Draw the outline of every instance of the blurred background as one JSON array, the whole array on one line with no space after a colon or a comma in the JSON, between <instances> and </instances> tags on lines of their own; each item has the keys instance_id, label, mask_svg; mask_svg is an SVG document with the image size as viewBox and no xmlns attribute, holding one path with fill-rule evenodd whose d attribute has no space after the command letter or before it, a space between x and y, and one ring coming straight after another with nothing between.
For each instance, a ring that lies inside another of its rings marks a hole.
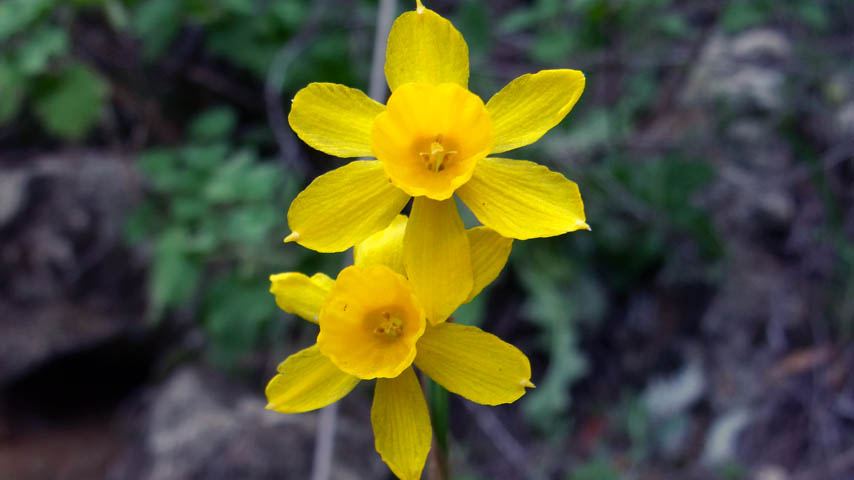
<instances>
[{"instance_id":1,"label":"blurred background","mask_svg":"<svg viewBox=\"0 0 854 480\"><path fill-rule=\"evenodd\" d=\"M569 117L540 141L508 156L547 164L579 183L592 231L515 243L510 263L494 285L456 314L457 321L481 326L521 348L531 359L537 387L515 404L487 409L451 396L450 461L454 479L718 479L854 479L854 160L854 4L847 0L533 0L433 1L426 5L452 20L470 44L472 90L486 99L517 75L546 68L576 68L585 72L588 87ZM269 292L268 274L294 270L335 275L345 259L283 244L288 202L314 177L344 163L309 149L291 134L286 121L290 97L310 81L338 82L367 91L377 14L376 0L0 0L0 479L164 479L309 478L318 416L314 413L287 416L265 411L264 387L285 355L312 344L317 328L278 310ZM369 381L340 402L332 479L391 478L372 446Z\"/></svg>"}]
</instances>

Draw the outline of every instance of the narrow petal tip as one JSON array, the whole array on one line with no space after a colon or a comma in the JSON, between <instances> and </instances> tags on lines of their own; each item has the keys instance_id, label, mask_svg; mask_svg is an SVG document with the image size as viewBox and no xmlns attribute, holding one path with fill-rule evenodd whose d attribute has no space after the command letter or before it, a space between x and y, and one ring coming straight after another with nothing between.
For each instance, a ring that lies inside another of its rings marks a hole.
<instances>
[{"instance_id":1,"label":"narrow petal tip","mask_svg":"<svg viewBox=\"0 0 854 480\"><path fill-rule=\"evenodd\" d=\"M274 404L270 403L268 403L265 407L265 409L272 410L274 410L275 406Z\"/></svg>"},{"instance_id":2,"label":"narrow petal tip","mask_svg":"<svg viewBox=\"0 0 854 480\"><path fill-rule=\"evenodd\" d=\"M298 232L293 232L286 237L285 236L284 243L288 243L297 241L301 238Z\"/></svg>"},{"instance_id":3,"label":"narrow petal tip","mask_svg":"<svg viewBox=\"0 0 854 480\"><path fill-rule=\"evenodd\" d=\"M536 388L534 384L528 379L525 379L520 382L523 387L530 388Z\"/></svg>"},{"instance_id":4,"label":"narrow petal tip","mask_svg":"<svg viewBox=\"0 0 854 480\"><path fill-rule=\"evenodd\" d=\"M575 224L579 227L579 229L589 230L587 231L592 231L591 227L585 222L580 220Z\"/></svg>"},{"instance_id":5,"label":"narrow petal tip","mask_svg":"<svg viewBox=\"0 0 854 480\"><path fill-rule=\"evenodd\" d=\"M416 0L416 13L418 13L420 14L424 12L425 8L421 0Z\"/></svg>"}]
</instances>

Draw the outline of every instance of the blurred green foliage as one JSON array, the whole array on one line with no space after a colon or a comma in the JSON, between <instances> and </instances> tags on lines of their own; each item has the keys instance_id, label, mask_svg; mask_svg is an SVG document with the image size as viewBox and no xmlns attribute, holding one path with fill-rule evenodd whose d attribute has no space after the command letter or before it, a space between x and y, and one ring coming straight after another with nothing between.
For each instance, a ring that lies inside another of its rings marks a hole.
<instances>
[{"instance_id":1,"label":"blurred green foliage","mask_svg":"<svg viewBox=\"0 0 854 480\"><path fill-rule=\"evenodd\" d=\"M108 88L106 83L90 69L82 65L75 65L60 73L43 79L41 86L37 92L34 108L36 114L47 131L70 140L80 140L98 122L103 111Z\"/></svg>"},{"instance_id":2,"label":"blurred green foliage","mask_svg":"<svg viewBox=\"0 0 854 480\"><path fill-rule=\"evenodd\" d=\"M793 0L785 2L779 2L771 0L731 0L722 13L721 24L726 31L733 32L761 25L777 17L798 21L819 32L826 30L830 24L825 7L813 0Z\"/></svg>"},{"instance_id":3,"label":"blurred green foliage","mask_svg":"<svg viewBox=\"0 0 854 480\"><path fill-rule=\"evenodd\" d=\"M130 6L131 29L142 42L143 53L150 62L164 55L184 26L193 25L204 32L202 39L206 51L235 67L245 70L259 80L266 76L276 54L300 29L309 27L313 19L310 0L259 2L252 0L150 0ZM346 28L324 28L324 35L315 37L300 55L300 61L289 66L284 88L291 92L310 82L332 78L341 83L352 85L368 75L363 61L351 61L350 56L341 54L353 49L351 32ZM373 13L370 9L359 9L346 15L349 29L355 23L372 21ZM332 11L325 11L324 16L325 27L341 22ZM366 49L370 37L365 35Z\"/></svg>"},{"instance_id":4,"label":"blurred green foliage","mask_svg":"<svg viewBox=\"0 0 854 480\"><path fill-rule=\"evenodd\" d=\"M620 475L618 471L607 462L603 460L594 460L578 467L572 470L572 472L567 478L567 480L620 480Z\"/></svg>"},{"instance_id":5,"label":"blurred green foliage","mask_svg":"<svg viewBox=\"0 0 854 480\"><path fill-rule=\"evenodd\" d=\"M258 2L251 0L78 0L67 2L56 0L0 0L0 92L0 125L10 123L23 113L31 100L32 110L46 132L67 141L81 141L100 123L106 110L111 85L90 63L89 59L70 49L75 23L88 14L100 14L114 32L139 40L144 58L150 62L157 62L166 57L183 29L190 27L204 31L202 38L206 51L237 69L246 71L257 80L263 80L276 54L298 30L308 24L311 2L307 0L280 2ZM284 88L289 92L312 81L334 78L343 83L356 84L368 74L364 62L350 62L350 56L340 54L354 48L350 31L335 27L305 47L299 61L289 65ZM358 9L355 16L349 14L347 22L369 21L373 14L369 9ZM331 24L338 22L334 15L327 15Z\"/></svg>"},{"instance_id":6,"label":"blurred green foliage","mask_svg":"<svg viewBox=\"0 0 854 480\"><path fill-rule=\"evenodd\" d=\"M712 225L710 215L692 204L692 198L715 177L706 164L677 157L654 158L640 163L614 157L589 168L578 180L583 187L584 197L593 230L551 239L515 243L511 259L513 270L519 275L526 299L524 310L527 318L536 323L542 332L543 348L548 354L549 363L546 375L523 400L523 407L534 425L546 433L557 434L569 425L570 419L564 415L571 402L569 387L586 373L586 360L578 346L579 328L594 326L606 313L608 295L627 293L637 285L645 283L653 273L680 259L672 254L671 245L678 241L693 243L701 253L701 261L706 262L707 281L713 281L714 266L724 254L721 242Z\"/></svg>"},{"instance_id":7,"label":"blurred green foliage","mask_svg":"<svg viewBox=\"0 0 854 480\"><path fill-rule=\"evenodd\" d=\"M189 127L190 137L185 145L174 148L155 148L140 154L139 165L148 182L148 194L128 223L128 239L134 243L151 243L152 262L149 277L151 319L158 320L167 311L193 310L208 335L213 359L217 364L230 365L259 343L278 311L269 293L268 275L300 262L311 254L301 249L286 249L281 245L285 207L298 191L303 180L300 176L286 173L279 163L260 160L252 147L232 148L229 143L237 122L234 112L227 107L215 107L199 115Z\"/></svg>"},{"instance_id":8,"label":"blurred green foliage","mask_svg":"<svg viewBox=\"0 0 854 480\"><path fill-rule=\"evenodd\" d=\"M602 292L591 277L583 277L584 273L561 246L562 242L551 239L532 244L517 241L512 256L512 267L519 274L525 293L524 312L527 318L536 323L540 330L542 347L548 354L549 364L545 375L523 401L523 409L535 426L546 433L555 434L565 431L569 420L565 414L572 398L568 394L569 387L586 373L586 359L578 347L579 323L596 321L604 311Z\"/></svg>"},{"instance_id":9,"label":"blurred green foliage","mask_svg":"<svg viewBox=\"0 0 854 480\"><path fill-rule=\"evenodd\" d=\"M56 2L49 0L5 0L0 3L0 88L0 125L10 122L18 115L28 98L32 100L34 113L47 132L68 140L80 140L101 120L109 90L109 84L89 67L73 58L70 51L67 29L50 19L51 8Z\"/></svg>"},{"instance_id":10,"label":"blurred green foliage","mask_svg":"<svg viewBox=\"0 0 854 480\"><path fill-rule=\"evenodd\" d=\"M673 0L627 0L616 2L605 0L536 0L531 7L522 6L502 19L499 26L500 33L507 34L533 29L536 33L530 47L530 52L534 59L541 63L548 64L563 62L574 54L610 45L613 40L608 32L619 31L631 32L632 37L643 38L651 35L677 37L686 35L691 30L684 18L672 10ZM638 22L638 16L643 16L646 21Z\"/></svg>"},{"instance_id":11,"label":"blurred green foliage","mask_svg":"<svg viewBox=\"0 0 854 480\"><path fill-rule=\"evenodd\" d=\"M623 146L637 132L636 125L661 92L655 76L657 64L641 65L624 81L622 93L610 107L585 105L583 99L557 133L547 135L541 142L514 153L513 157L537 160L565 157L568 150L575 155L597 156L597 161L567 175L580 184L592 230L551 239L515 243L511 261L525 292L524 314L540 328L543 348L549 360L546 375L523 400L523 409L533 424L544 433L558 436L573 423L566 415L571 402L570 387L587 373L586 359L578 344L582 328L592 328L607 314L607 297L627 292L674 259L669 248L676 241L689 241L701 251L711 273L724 252L709 213L695 206L695 198L716 176L704 159L694 159L676 150L668 155L653 154L647 157L627 157ZM636 0L624 2L539 0L529 7L522 7L502 19L498 29L506 35L524 31L536 32L529 49L535 59L544 64L563 62L574 53L585 52L592 54L612 46L606 33L621 25L631 38L654 38L659 42L669 42L674 37L689 34L689 28L671 0ZM580 22L579 28L564 28L571 21ZM637 41L637 46L648 47L649 41ZM588 76L591 85L598 79ZM640 15L647 21L636 21Z\"/></svg>"}]
</instances>

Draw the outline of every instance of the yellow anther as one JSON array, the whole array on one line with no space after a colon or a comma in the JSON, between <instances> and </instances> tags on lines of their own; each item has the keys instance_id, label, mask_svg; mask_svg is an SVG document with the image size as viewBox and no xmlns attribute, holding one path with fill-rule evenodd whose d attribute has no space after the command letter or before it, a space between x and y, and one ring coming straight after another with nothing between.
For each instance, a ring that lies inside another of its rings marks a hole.
<instances>
[{"instance_id":1,"label":"yellow anther","mask_svg":"<svg viewBox=\"0 0 854 480\"><path fill-rule=\"evenodd\" d=\"M444 166L443 163L448 156L458 153L454 150L445 150L445 149L441 142L442 137L440 134L435 141L431 142L429 152L421 152L420 155L424 160L428 169L437 172L442 170Z\"/></svg>"},{"instance_id":2,"label":"yellow anther","mask_svg":"<svg viewBox=\"0 0 854 480\"><path fill-rule=\"evenodd\" d=\"M402 320L396 316L392 316L389 312L382 312L382 319L379 324L374 330L374 334L396 338L402 333Z\"/></svg>"}]
</instances>

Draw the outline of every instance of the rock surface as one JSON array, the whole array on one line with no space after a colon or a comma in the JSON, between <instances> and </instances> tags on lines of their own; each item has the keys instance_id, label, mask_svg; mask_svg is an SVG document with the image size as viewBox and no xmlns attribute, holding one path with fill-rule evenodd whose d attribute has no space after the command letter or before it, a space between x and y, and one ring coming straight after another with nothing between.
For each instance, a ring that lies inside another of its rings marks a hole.
<instances>
[{"instance_id":1,"label":"rock surface","mask_svg":"<svg viewBox=\"0 0 854 480\"><path fill-rule=\"evenodd\" d=\"M757 108L767 111L779 111L786 103L782 95L785 77L782 69L789 57L791 48L789 42L783 34L771 29L757 29L744 32L731 38L719 33L714 34L710 41L703 47L699 60L692 71L681 99L687 104L700 104L723 103L741 108Z\"/></svg>"},{"instance_id":2,"label":"rock surface","mask_svg":"<svg viewBox=\"0 0 854 480\"><path fill-rule=\"evenodd\" d=\"M120 458L110 469L109 478L154 480L201 479L210 480L223 479L310 478L317 415L313 413L285 415L267 410L261 392L243 391L211 372L195 367L187 367L178 371L150 394L144 403L131 435L134 439ZM387 471L374 450L367 412L353 412L344 407L339 417L331 478L383 478ZM345 397L345 405L351 405Z\"/></svg>"},{"instance_id":3,"label":"rock surface","mask_svg":"<svg viewBox=\"0 0 854 480\"><path fill-rule=\"evenodd\" d=\"M33 158L23 162L0 162L0 294L0 387L51 357L87 348L116 335L142 326L142 286L136 285L142 278L120 240L126 215L139 189L138 180L120 157L82 152ZM129 297L127 291L140 293ZM105 304L104 298L114 300Z\"/></svg>"}]
</instances>

